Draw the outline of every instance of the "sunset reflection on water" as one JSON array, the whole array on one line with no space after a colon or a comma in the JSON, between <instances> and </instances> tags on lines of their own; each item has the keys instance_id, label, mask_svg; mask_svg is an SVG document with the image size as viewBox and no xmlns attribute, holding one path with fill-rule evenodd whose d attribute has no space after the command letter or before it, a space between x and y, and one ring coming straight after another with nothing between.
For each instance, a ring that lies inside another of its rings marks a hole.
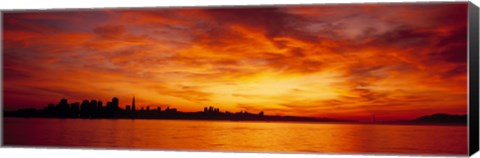
<instances>
[{"instance_id":1,"label":"sunset reflection on water","mask_svg":"<svg viewBox=\"0 0 480 158\"><path fill-rule=\"evenodd\" d=\"M409 154L436 155L440 154L457 155L467 153L467 126L431 126L409 125L383 125L349 124L292 123L284 122L248 122L214 121L159 120L115 120L101 119L95 120L73 119L34 119L4 118L4 144L8 146L29 146L107 148L174 150L207 151L267 152L324 153L346 153Z\"/></svg>"}]
</instances>

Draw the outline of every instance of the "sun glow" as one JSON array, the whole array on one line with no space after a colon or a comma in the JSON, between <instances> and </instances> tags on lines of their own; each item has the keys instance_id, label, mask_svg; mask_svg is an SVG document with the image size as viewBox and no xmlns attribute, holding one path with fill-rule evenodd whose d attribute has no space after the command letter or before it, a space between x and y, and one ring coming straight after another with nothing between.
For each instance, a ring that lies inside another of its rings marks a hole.
<instances>
[{"instance_id":1,"label":"sun glow","mask_svg":"<svg viewBox=\"0 0 480 158\"><path fill-rule=\"evenodd\" d=\"M137 97L138 106L175 107L182 111L199 111L205 106L214 105L222 110L260 112L283 115L317 116L361 120L369 120L374 112L381 118L391 120L406 119L429 114L446 112L458 114L466 114L466 37L466 28L467 4L412 4L389 6L380 4L364 7L353 5L343 6L341 10L331 6L303 6L217 9L176 9L108 10L75 12L8 13L4 15L4 86L6 110L31 107L42 107L61 98L68 98L73 101L88 99L108 100L118 96L122 107L131 103L132 95Z\"/></svg>"}]
</instances>

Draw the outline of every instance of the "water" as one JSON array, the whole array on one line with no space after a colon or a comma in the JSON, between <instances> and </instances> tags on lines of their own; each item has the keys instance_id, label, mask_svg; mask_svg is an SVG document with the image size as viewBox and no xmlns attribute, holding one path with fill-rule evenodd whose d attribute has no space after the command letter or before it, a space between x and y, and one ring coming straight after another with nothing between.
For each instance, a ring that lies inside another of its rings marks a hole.
<instances>
[{"instance_id":1,"label":"water","mask_svg":"<svg viewBox=\"0 0 480 158\"><path fill-rule=\"evenodd\" d=\"M267 152L335 153L342 153L346 154L357 153L392 154L452 155L467 154L467 126L431 126L409 125L381 125L347 124L292 123L276 122L248 122L214 121L162 120L134 120L122 119L118 120L102 119L46 119L4 118L4 144L10 146L86 147L144 149L211 151Z\"/></svg>"}]
</instances>

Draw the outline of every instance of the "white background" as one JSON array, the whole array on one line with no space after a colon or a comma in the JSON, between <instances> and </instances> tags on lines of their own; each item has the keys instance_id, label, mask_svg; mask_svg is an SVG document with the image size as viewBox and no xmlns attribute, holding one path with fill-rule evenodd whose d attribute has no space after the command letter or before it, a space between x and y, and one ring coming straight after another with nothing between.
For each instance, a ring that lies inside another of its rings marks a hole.
<instances>
[{"instance_id":1,"label":"white background","mask_svg":"<svg viewBox=\"0 0 480 158\"><path fill-rule=\"evenodd\" d=\"M0 10L25 9L40 9L65 8L93 8L116 7L124 7L133 8L137 7L174 6L201 6L224 5L248 5L271 4L309 4L314 3L318 4L327 3L354 3L377 2L424 2L429 0L337 0L333 1L325 0L277 0L273 1L269 0L246 0L236 1L204 0L200 1L190 0L177 0L173 1L157 0L42 0L0 0ZM320 157L343 158L355 157L362 158L379 157L377 158L388 157L407 157L414 158L412 156L359 155L336 155L314 154L295 154L241 153L198 152L184 152L162 151L128 150L102 150L80 149L63 149L29 148L0 148L0 157L40 157L85 158L102 157L100 158L114 157L118 158L145 157L212 157L236 157L263 158L267 157L276 158L316 158ZM480 0L471 0L478 6L480 5ZM480 154L477 153L473 158L480 158ZM435 0L438 1L453 1L451 0ZM456 0L459 1L466 1L464 0ZM422 158L426 158L424 155Z\"/></svg>"}]
</instances>

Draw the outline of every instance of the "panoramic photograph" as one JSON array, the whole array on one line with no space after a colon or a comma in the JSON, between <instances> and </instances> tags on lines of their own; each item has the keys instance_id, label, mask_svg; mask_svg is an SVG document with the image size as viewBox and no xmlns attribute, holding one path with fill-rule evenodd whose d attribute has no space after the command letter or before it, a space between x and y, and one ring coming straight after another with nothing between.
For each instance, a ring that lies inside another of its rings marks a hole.
<instances>
[{"instance_id":1,"label":"panoramic photograph","mask_svg":"<svg viewBox=\"0 0 480 158\"><path fill-rule=\"evenodd\" d=\"M468 2L452 2L446 3L352 4L195 7L136 8L7 11L2 13L3 101L3 146L16 147L86 148L142 150L243 152L341 154L462 155L468 154L467 115L468 111L467 36Z\"/></svg>"}]
</instances>

